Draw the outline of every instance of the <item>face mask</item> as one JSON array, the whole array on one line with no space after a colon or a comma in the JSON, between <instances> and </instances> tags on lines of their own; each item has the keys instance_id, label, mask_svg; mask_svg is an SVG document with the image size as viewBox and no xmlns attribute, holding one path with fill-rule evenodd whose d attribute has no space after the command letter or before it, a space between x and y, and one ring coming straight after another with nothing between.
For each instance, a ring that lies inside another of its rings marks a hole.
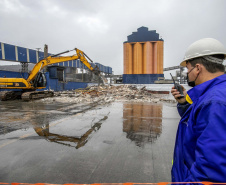
<instances>
[{"instance_id":1,"label":"face mask","mask_svg":"<svg viewBox=\"0 0 226 185\"><path fill-rule=\"evenodd\" d=\"M188 74L187 75L187 82L188 86L193 87L195 86L195 81L189 81Z\"/></svg>"},{"instance_id":2,"label":"face mask","mask_svg":"<svg viewBox=\"0 0 226 185\"><path fill-rule=\"evenodd\" d=\"M198 77L199 73L197 76L195 80L193 81L189 81L189 79L188 75L194 68L195 70L195 66L189 73L187 73L187 82L189 86L194 87L195 87L195 82Z\"/></svg>"}]
</instances>

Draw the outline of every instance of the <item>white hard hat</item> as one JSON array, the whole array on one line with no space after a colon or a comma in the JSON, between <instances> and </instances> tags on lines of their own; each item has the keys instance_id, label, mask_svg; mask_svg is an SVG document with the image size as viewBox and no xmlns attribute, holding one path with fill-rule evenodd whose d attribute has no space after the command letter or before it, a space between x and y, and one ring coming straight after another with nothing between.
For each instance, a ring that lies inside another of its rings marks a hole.
<instances>
[{"instance_id":1,"label":"white hard hat","mask_svg":"<svg viewBox=\"0 0 226 185\"><path fill-rule=\"evenodd\" d=\"M203 38L205 39L201 39L191 44L188 48L186 52L183 61L179 64L184 67L186 66L186 62L187 60L195 58L200 57L211 55L221 54L225 56L226 58L226 50L222 43L215 39L211 38ZM214 62L213 59L212 62ZM223 61L222 59L222 61L221 64ZM220 62L215 62L218 63Z\"/></svg>"}]
</instances>

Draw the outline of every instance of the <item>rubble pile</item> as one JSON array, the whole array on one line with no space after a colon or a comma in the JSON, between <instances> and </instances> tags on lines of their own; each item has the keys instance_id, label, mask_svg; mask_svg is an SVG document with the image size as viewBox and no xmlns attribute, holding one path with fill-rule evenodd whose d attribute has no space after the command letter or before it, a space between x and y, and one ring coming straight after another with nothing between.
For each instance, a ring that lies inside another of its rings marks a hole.
<instances>
[{"instance_id":1,"label":"rubble pile","mask_svg":"<svg viewBox=\"0 0 226 185\"><path fill-rule=\"evenodd\" d=\"M104 86L90 86L84 89L78 89L71 91L66 91L56 92L54 93L54 97L50 98L47 98L40 101L49 101L47 102L55 101L59 102L78 103L86 103L84 102L91 103L98 102L107 103L115 101L125 101L146 102L151 102L156 103L160 101L172 102L176 101L168 98L169 94L168 90L165 94L160 94L153 91L147 90L145 86L139 89L135 86L131 85L122 85L118 86L106 85Z\"/></svg>"}]
</instances>

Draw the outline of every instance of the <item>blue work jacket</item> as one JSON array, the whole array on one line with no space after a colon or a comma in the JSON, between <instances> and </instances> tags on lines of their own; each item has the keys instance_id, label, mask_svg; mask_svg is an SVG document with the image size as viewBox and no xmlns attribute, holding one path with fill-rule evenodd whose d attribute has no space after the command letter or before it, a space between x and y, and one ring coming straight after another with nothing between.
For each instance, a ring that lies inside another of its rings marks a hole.
<instances>
[{"instance_id":1,"label":"blue work jacket","mask_svg":"<svg viewBox=\"0 0 226 185\"><path fill-rule=\"evenodd\" d=\"M220 76L196 86L188 91L188 94L186 98L190 103L182 104L178 104L178 111L181 117L178 128L176 138L172 170L171 172L172 176L172 182L197 182L201 181L220 182L226 182L226 109L226 75L222 75Z\"/></svg>"}]
</instances>

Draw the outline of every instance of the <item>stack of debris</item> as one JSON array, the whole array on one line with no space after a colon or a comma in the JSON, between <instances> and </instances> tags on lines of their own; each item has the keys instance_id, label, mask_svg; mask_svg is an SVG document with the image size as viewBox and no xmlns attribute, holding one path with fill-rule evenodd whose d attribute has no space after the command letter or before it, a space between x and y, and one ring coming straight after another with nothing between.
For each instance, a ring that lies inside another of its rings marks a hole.
<instances>
[{"instance_id":1,"label":"stack of debris","mask_svg":"<svg viewBox=\"0 0 226 185\"><path fill-rule=\"evenodd\" d=\"M121 85L117 86L108 85L104 86L90 86L84 89L79 89L72 91L68 91L54 92L55 96L52 98L48 98L44 100L39 100L42 101L50 101L48 102L55 101L59 102L78 103L90 102L91 103L96 102L100 102L107 103L115 101L127 101L148 102L152 102L156 103L160 101L175 102L173 99L169 99L168 97L169 95L169 91L160 91L162 92L148 90L145 86L139 89L135 86L129 85Z\"/></svg>"}]
</instances>

